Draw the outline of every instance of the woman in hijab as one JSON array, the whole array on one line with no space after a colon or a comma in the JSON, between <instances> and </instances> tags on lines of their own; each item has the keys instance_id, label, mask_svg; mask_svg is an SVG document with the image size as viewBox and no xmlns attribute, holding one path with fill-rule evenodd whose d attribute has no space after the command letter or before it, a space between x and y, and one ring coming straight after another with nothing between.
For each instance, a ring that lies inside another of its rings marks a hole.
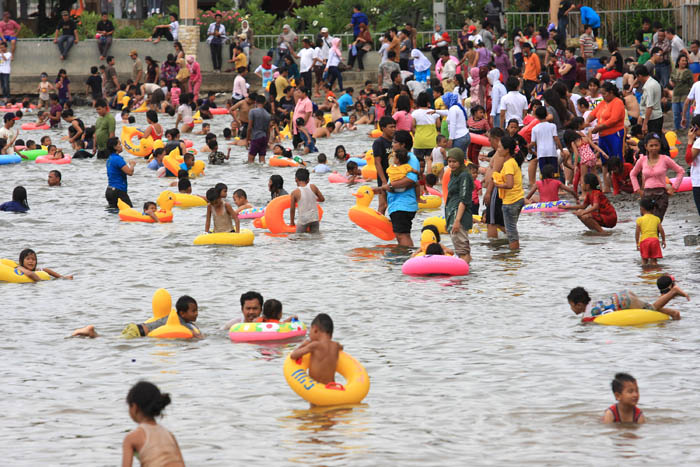
<instances>
[{"instance_id":1,"label":"woman in hijab","mask_svg":"<svg viewBox=\"0 0 700 467\"><path fill-rule=\"evenodd\" d=\"M511 68L511 64L507 54L504 51L502 45L495 45L493 49L494 56L493 60L496 67L500 73L503 78L503 83L507 80L509 76L508 70Z\"/></svg>"},{"instance_id":2,"label":"woman in hijab","mask_svg":"<svg viewBox=\"0 0 700 467\"><path fill-rule=\"evenodd\" d=\"M291 28L288 24L284 24L282 33L278 36L278 58L276 62L277 66L283 66L283 60L286 55L290 55L290 50L294 50L296 48L297 36L295 32Z\"/></svg>"},{"instance_id":3,"label":"woman in hijab","mask_svg":"<svg viewBox=\"0 0 700 467\"><path fill-rule=\"evenodd\" d=\"M12 201L7 202L0 204L0 211L17 212L27 212L29 209L27 198L27 193L25 188L21 186L18 186L14 188L12 196Z\"/></svg>"},{"instance_id":4,"label":"woman in hijab","mask_svg":"<svg viewBox=\"0 0 700 467\"><path fill-rule=\"evenodd\" d=\"M199 99L198 98L198 94L202 83L202 78L200 66L199 64L192 55L188 55L186 61L187 59L187 66L189 70L190 74L189 81L189 92L193 94L195 100Z\"/></svg>"},{"instance_id":5,"label":"woman in hijab","mask_svg":"<svg viewBox=\"0 0 700 467\"><path fill-rule=\"evenodd\" d=\"M253 43L253 30L249 27L249 23L246 19L241 22L241 30L239 34L239 38L241 38L241 45L242 45L243 51L248 58L250 53L250 48ZM241 36L246 35L244 40Z\"/></svg>"},{"instance_id":6,"label":"woman in hijab","mask_svg":"<svg viewBox=\"0 0 700 467\"><path fill-rule=\"evenodd\" d=\"M440 55L443 50L447 50L450 42L450 37L448 32L443 30L441 24L435 24L435 29L431 39L432 49L431 53L433 57L434 61L438 62Z\"/></svg>"},{"instance_id":7,"label":"woman in hijab","mask_svg":"<svg viewBox=\"0 0 700 467\"><path fill-rule=\"evenodd\" d=\"M467 126L468 116L467 112L460 102L459 96L455 93L447 93L442 96L444 104L448 109L448 113L447 117L449 138L449 146L459 148L465 153L470 142L470 134Z\"/></svg>"},{"instance_id":8,"label":"woman in hijab","mask_svg":"<svg viewBox=\"0 0 700 467\"><path fill-rule=\"evenodd\" d=\"M419 50L414 48L411 52L411 58L413 59L414 73L414 77L415 81L420 82L427 83L430 77L430 73L431 63L429 59Z\"/></svg>"},{"instance_id":9,"label":"woman in hijab","mask_svg":"<svg viewBox=\"0 0 700 467\"><path fill-rule=\"evenodd\" d=\"M331 90L336 79L337 79L340 91L343 91L342 76L338 66L342 58L342 53L340 49L341 45L341 38L333 38L325 71L326 70L328 74L328 81Z\"/></svg>"},{"instance_id":10,"label":"woman in hijab","mask_svg":"<svg viewBox=\"0 0 700 467\"><path fill-rule=\"evenodd\" d=\"M445 212L446 228L451 237L456 255L469 264L471 260L468 232L472 227L472 215L471 210L474 185L470 172L465 164L465 153L459 148L452 148L447 153L447 164L450 169L450 179L448 185L445 204Z\"/></svg>"},{"instance_id":11,"label":"woman in hijab","mask_svg":"<svg viewBox=\"0 0 700 467\"><path fill-rule=\"evenodd\" d=\"M272 57L269 55L265 55L262 60L262 64L257 68L256 68L254 72L257 76L261 78L262 84L263 89L268 89L268 84L273 81L274 75L274 71L278 68L274 65L272 65Z\"/></svg>"},{"instance_id":12,"label":"woman in hijab","mask_svg":"<svg viewBox=\"0 0 700 467\"><path fill-rule=\"evenodd\" d=\"M470 100L471 106L478 105L483 105L482 94L480 90L481 83L480 80L480 69L477 67L470 68L468 81L471 87Z\"/></svg>"}]
</instances>

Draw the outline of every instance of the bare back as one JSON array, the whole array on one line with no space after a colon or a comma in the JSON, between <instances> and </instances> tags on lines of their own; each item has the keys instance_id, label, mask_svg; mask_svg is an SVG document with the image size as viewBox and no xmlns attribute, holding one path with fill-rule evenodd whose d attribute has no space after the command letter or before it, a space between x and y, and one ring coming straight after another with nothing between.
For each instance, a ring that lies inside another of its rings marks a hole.
<instances>
[{"instance_id":1,"label":"bare back","mask_svg":"<svg viewBox=\"0 0 700 467\"><path fill-rule=\"evenodd\" d=\"M343 347L338 343L329 339L326 341L319 341L315 342L311 352L309 368L309 376L320 383L325 384L334 382L334 380L339 354Z\"/></svg>"}]
</instances>

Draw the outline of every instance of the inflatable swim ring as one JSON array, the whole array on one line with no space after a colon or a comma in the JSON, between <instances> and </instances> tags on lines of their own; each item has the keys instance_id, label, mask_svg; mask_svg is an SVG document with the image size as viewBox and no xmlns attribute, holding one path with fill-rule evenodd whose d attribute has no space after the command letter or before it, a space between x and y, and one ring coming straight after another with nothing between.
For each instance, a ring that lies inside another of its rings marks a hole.
<instances>
[{"instance_id":1,"label":"inflatable swim ring","mask_svg":"<svg viewBox=\"0 0 700 467\"><path fill-rule=\"evenodd\" d=\"M282 156L275 156L269 159L268 164L273 167L298 167L299 163L290 158Z\"/></svg>"},{"instance_id":2,"label":"inflatable swim ring","mask_svg":"<svg viewBox=\"0 0 700 467\"><path fill-rule=\"evenodd\" d=\"M121 131L120 138L122 145L126 151L135 156L142 157L148 157L153 151L154 141L150 136L147 138L143 138L143 132L139 131L136 127L124 126ZM138 137L136 145L132 141L134 137Z\"/></svg>"},{"instance_id":3,"label":"inflatable swim ring","mask_svg":"<svg viewBox=\"0 0 700 467\"><path fill-rule=\"evenodd\" d=\"M19 283L34 283L35 281L31 279L18 269L18 264L14 261L7 259L0 259L0 282ZM52 278L49 274L43 271L35 271L41 280L51 280Z\"/></svg>"},{"instance_id":4,"label":"inflatable swim ring","mask_svg":"<svg viewBox=\"0 0 700 467\"><path fill-rule=\"evenodd\" d=\"M367 163L361 170L362 177L368 180L377 180L377 172L376 168L374 155L372 150L369 150L365 155L365 159Z\"/></svg>"},{"instance_id":5,"label":"inflatable swim ring","mask_svg":"<svg viewBox=\"0 0 700 467\"><path fill-rule=\"evenodd\" d=\"M387 241L395 239L395 236L391 222L387 217L381 214L370 206L374 196L374 193L371 187L367 185L359 186L357 193L352 193L357 199L356 203L348 212L349 219L359 227L381 239Z\"/></svg>"},{"instance_id":6,"label":"inflatable swim ring","mask_svg":"<svg viewBox=\"0 0 700 467\"><path fill-rule=\"evenodd\" d=\"M442 193L441 193L437 190L431 187L428 187L426 188L429 194L432 195L438 196L442 198Z\"/></svg>"},{"instance_id":7,"label":"inflatable swim ring","mask_svg":"<svg viewBox=\"0 0 700 467\"><path fill-rule=\"evenodd\" d=\"M557 201L546 202L536 203L532 203L524 206L522 210L523 213L542 212L564 212L567 210L562 207L569 205L569 202L565 200L561 200Z\"/></svg>"},{"instance_id":8,"label":"inflatable swim ring","mask_svg":"<svg viewBox=\"0 0 700 467\"><path fill-rule=\"evenodd\" d=\"M274 234L285 233L292 233L296 232L296 226L292 226L286 223L283 216L285 211L289 209L291 205L291 199L290 195L283 195L274 199L266 206L264 219L270 232ZM319 218L319 222L323 216L323 210L320 205L317 204Z\"/></svg>"},{"instance_id":9,"label":"inflatable swim ring","mask_svg":"<svg viewBox=\"0 0 700 467\"><path fill-rule=\"evenodd\" d=\"M329 173L328 180L330 183L349 183L349 179L345 176L336 172L334 172L330 174ZM360 179L356 179L356 182L363 182L366 180Z\"/></svg>"},{"instance_id":10,"label":"inflatable swim ring","mask_svg":"<svg viewBox=\"0 0 700 467\"><path fill-rule=\"evenodd\" d=\"M431 225L435 226L440 234L447 234L446 227L446 219L442 216L434 216L425 219L423 223L423 227L428 226L426 225Z\"/></svg>"},{"instance_id":11,"label":"inflatable swim ring","mask_svg":"<svg viewBox=\"0 0 700 467\"><path fill-rule=\"evenodd\" d=\"M449 167L445 166L442 179L442 197L444 202L446 202L446 200L448 192L448 188L449 182L451 178L451 170Z\"/></svg>"},{"instance_id":12,"label":"inflatable swim ring","mask_svg":"<svg viewBox=\"0 0 700 467\"><path fill-rule=\"evenodd\" d=\"M375 129L371 131L369 135L370 135L371 138L377 138L381 136L382 136L382 132L380 129L376 128Z\"/></svg>"},{"instance_id":13,"label":"inflatable swim ring","mask_svg":"<svg viewBox=\"0 0 700 467\"><path fill-rule=\"evenodd\" d=\"M473 144L482 146L486 146L490 147L491 145L489 138L485 135L472 133L470 131L470 144Z\"/></svg>"},{"instance_id":14,"label":"inflatable swim ring","mask_svg":"<svg viewBox=\"0 0 700 467\"><path fill-rule=\"evenodd\" d=\"M72 156L66 155L64 153L64 157L60 159L51 159L49 155L40 156L35 159L35 163L40 163L60 165L69 164L72 160Z\"/></svg>"},{"instance_id":15,"label":"inflatable swim ring","mask_svg":"<svg viewBox=\"0 0 700 467\"><path fill-rule=\"evenodd\" d=\"M42 148L43 149L38 149L21 151L17 152L22 156L23 159L32 161L36 160L36 158L40 156L47 155L48 151L47 150Z\"/></svg>"},{"instance_id":16,"label":"inflatable swim ring","mask_svg":"<svg viewBox=\"0 0 700 467\"><path fill-rule=\"evenodd\" d=\"M207 205L207 201L200 196L183 193L175 193L169 192L174 195L175 199L174 207L175 206L182 208L198 207Z\"/></svg>"},{"instance_id":17,"label":"inflatable swim ring","mask_svg":"<svg viewBox=\"0 0 700 467\"><path fill-rule=\"evenodd\" d=\"M175 309L172 309L168 315L168 319L165 324L151 331L147 335L148 337L157 338L175 339L179 338L188 339L194 337L192 331L180 323L180 319Z\"/></svg>"},{"instance_id":18,"label":"inflatable swim ring","mask_svg":"<svg viewBox=\"0 0 700 467\"><path fill-rule=\"evenodd\" d=\"M619 326L636 326L648 324L652 324L670 320L670 316L660 312L652 310L638 309L628 309L607 313L585 321L592 321L597 324Z\"/></svg>"},{"instance_id":19,"label":"inflatable swim ring","mask_svg":"<svg viewBox=\"0 0 700 467\"><path fill-rule=\"evenodd\" d=\"M9 154L5 155L0 155L0 165L4 165L20 163L23 160L22 157L16 154Z\"/></svg>"},{"instance_id":20,"label":"inflatable swim ring","mask_svg":"<svg viewBox=\"0 0 700 467\"><path fill-rule=\"evenodd\" d=\"M422 195L420 199L426 202L424 203L418 203L419 210L430 210L439 209L442 204L442 199L440 196L432 195Z\"/></svg>"},{"instance_id":21,"label":"inflatable swim ring","mask_svg":"<svg viewBox=\"0 0 700 467\"><path fill-rule=\"evenodd\" d=\"M267 224L264 216L262 216L258 218L255 218L253 223L254 227L262 229L268 229Z\"/></svg>"},{"instance_id":22,"label":"inflatable swim ring","mask_svg":"<svg viewBox=\"0 0 700 467\"><path fill-rule=\"evenodd\" d=\"M169 315L172 309L172 299L169 293L166 289L161 288L156 290L152 298L152 310L153 316L144 323L148 323L156 321Z\"/></svg>"},{"instance_id":23,"label":"inflatable swim ring","mask_svg":"<svg viewBox=\"0 0 700 467\"><path fill-rule=\"evenodd\" d=\"M194 245L222 245L245 246L252 246L254 242L254 233L248 229L241 229L240 233L231 232L213 233L203 234L196 237L193 242Z\"/></svg>"},{"instance_id":24,"label":"inflatable swim ring","mask_svg":"<svg viewBox=\"0 0 700 467\"><path fill-rule=\"evenodd\" d=\"M209 108L209 112L213 115L224 115L229 113L228 109L224 108L225 107L220 108L216 107L218 108Z\"/></svg>"},{"instance_id":25,"label":"inflatable swim ring","mask_svg":"<svg viewBox=\"0 0 700 467\"><path fill-rule=\"evenodd\" d=\"M309 366L310 354L305 355L302 359L293 360L288 356L285 360L283 371L287 382L294 392L307 401L316 406L324 406L354 404L360 403L369 392L370 384L369 377L364 367L350 355L341 351L339 355L336 371L345 378L346 384L335 383L322 384L312 379L307 372Z\"/></svg>"},{"instance_id":26,"label":"inflatable swim ring","mask_svg":"<svg viewBox=\"0 0 700 467\"><path fill-rule=\"evenodd\" d=\"M229 331L229 336L232 342L248 342L275 341L286 340L305 336L307 331L306 325L298 320L292 320L294 321L277 323L271 322L237 323L232 326Z\"/></svg>"},{"instance_id":27,"label":"inflatable swim ring","mask_svg":"<svg viewBox=\"0 0 700 467\"><path fill-rule=\"evenodd\" d=\"M169 191L165 191L158 197L157 204L161 206L160 210L156 211L156 215L161 222L172 222L173 217L172 208L174 205L174 194ZM139 211L130 207L120 199L118 201L119 217L122 221L129 222L136 222L155 223L155 221L150 217L143 214Z\"/></svg>"},{"instance_id":28,"label":"inflatable swim ring","mask_svg":"<svg viewBox=\"0 0 700 467\"><path fill-rule=\"evenodd\" d=\"M404 263L402 267L402 273L408 275L420 276L425 275L440 275L457 276L469 274L469 265L463 260L455 256L437 255L424 255L411 258Z\"/></svg>"},{"instance_id":29,"label":"inflatable swim ring","mask_svg":"<svg viewBox=\"0 0 700 467\"><path fill-rule=\"evenodd\" d=\"M256 219L264 216L265 208L251 208L240 211L238 215L239 219Z\"/></svg>"},{"instance_id":30,"label":"inflatable swim ring","mask_svg":"<svg viewBox=\"0 0 700 467\"><path fill-rule=\"evenodd\" d=\"M347 162L353 162L357 163L358 167L362 167L366 166L368 162L364 158L356 157L352 157L348 159Z\"/></svg>"},{"instance_id":31,"label":"inflatable swim ring","mask_svg":"<svg viewBox=\"0 0 700 467\"><path fill-rule=\"evenodd\" d=\"M683 179L681 183L677 192L681 192L692 191L692 182L691 177L683 177ZM677 177L673 177L675 178L670 179L669 182L672 186L674 186L677 179Z\"/></svg>"},{"instance_id":32,"label":"inflatable swim ring","mask_svg":"<svg viewBox=\"0 0 700 467\"><path fill-rule=\"evenodd\" d=\"M39 125L35 122L29 122L21 125L21 129L30 131L33 130L48 130L50 127L48 123L41 124Z\"/></svg>"}]
</instances>

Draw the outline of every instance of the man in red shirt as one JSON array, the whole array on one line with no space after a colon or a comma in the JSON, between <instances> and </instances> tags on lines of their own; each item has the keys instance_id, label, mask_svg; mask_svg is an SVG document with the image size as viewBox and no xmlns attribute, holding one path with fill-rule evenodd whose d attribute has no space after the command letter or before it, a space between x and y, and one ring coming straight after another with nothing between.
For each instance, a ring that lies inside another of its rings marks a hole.
<instances>
[{"instance_id":1,"label":"man in red shirt","mask_svg":"<svg viewBox=\"0 0 700 467\"><path fill-rule=\"evenodd\" d=\"M5 11L3 15L2 21L0 21L0 35L2 35L3 40L11 43L12 60L14 60L14 57L16 45L17 35L21 27L17 22L11 19L9 12Z\"/></svg>"}]
</instances>

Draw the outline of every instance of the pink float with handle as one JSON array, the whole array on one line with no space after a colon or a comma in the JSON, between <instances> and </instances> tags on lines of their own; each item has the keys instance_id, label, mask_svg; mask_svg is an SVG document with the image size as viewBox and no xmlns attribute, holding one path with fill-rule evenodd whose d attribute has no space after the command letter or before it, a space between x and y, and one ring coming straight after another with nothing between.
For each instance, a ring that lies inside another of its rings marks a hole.
<instances>
[{"instance_id":1,"label":"pink float with handle","mask_svg":"<svg viewBox=\"0 0 700 467\"><path fill-rule=\"evenodd\" d=\"M403 274L415 276L434 275L461 276L469 274L469 264L463 260L455 256L435 255L424 255L415 257L410 259L403 264L402 269Z\"/></svg>"},{"instance_id":2,"label":"pink float with handle","mask_svg":"<svg viewBox=\"0 0 700 467\"><path fill-rule=\"evenodd\" d=\"M47 155L41 156L36 158L35 162L41 164L47 164L62 165L71 163L73 157L66 155L60 159L51 159L51 156Z\"/></svg>"},{"instance_id":3,"label":"pink float with handle","mask_svg":"<svg viewBox=\"0 0 700 467\"><path fill-rule=\"evenodd\" d=\"M330 174L329 173L328 180L330 183L350 183L349 179L345 176L336 172L334 172ZM365 180L361 178L359 178L354 180L357 182L365 182Z\"/></svg>"},{"instance_id":4,"label":"pink float with handle","mask_svg":"<svg viewBox=\"0 0 700 467\"><path fill-rule=\"evenodd\" d=\"M37 125L37 123L33 122L30 122L22 124L21 129L24 130L48 130L50 127L48 123L40 124L42 125Z\"/></svg>"}]
</instances>

